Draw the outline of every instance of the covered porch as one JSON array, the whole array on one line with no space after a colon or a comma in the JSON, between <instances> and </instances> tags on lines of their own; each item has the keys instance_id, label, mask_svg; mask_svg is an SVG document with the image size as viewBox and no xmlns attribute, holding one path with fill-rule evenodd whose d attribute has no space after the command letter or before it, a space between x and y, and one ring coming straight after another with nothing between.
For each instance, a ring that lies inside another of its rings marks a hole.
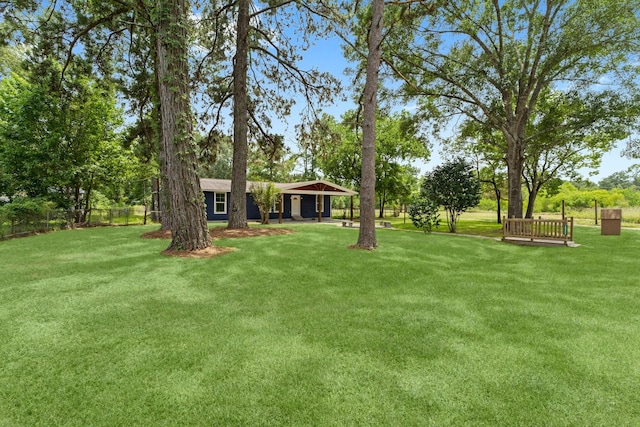
<instances>
[{"instance_id":1,"label":"covered porch","mask_svg":"<svg viewBox=\"0 0 640 427\"><path fill-rule=\"evenodd\" d=\"M318 222L322 222L322 216L331 218L331 196L348 196L350 199L350 218L353 219L353 198L357 192L327 181L321 180L315 180L313 181L291 183L273 183L280 191L280 195L278 205L278 222L282 223L283 217L289 217L293 220L315 219L316 217Z\"/></svg>"}]
</instances>

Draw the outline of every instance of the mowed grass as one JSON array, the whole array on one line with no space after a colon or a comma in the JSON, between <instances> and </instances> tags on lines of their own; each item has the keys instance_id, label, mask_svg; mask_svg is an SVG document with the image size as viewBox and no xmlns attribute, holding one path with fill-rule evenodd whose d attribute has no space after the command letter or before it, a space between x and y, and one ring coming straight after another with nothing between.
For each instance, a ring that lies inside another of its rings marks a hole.
<instances>
[{"instance_id":1,"label":"mowed grass","mask_svg":"<svg viewBox=\"0 0 640 427\"><path fill-rule=\"evenodd\" d=\"M347 249L357 238L357 230L327 225L299 225L296 234L216 241L216 245L237 247L236 252L212 259L167 258L159 254L169 242L138 238L151 227L100 228L58 232L0 243L0 426L123 426L140 425L337 426L350 425L429 426L469 425L478 426L584 426L638 425L640 418L640 231L624 230L621 236L600 236L597 228L576 228L575 239L581 247L521 247L481 238L382 229L377 232L380 247L372 252Z\"/></svg>"},{"instance_id":2,"label":"mowed grass","mask_svg":"<svg viewBox=\"0 0 640 427\"><path fill-rule=\"evenodd\" d=\"M456 234L492 237L502 237L502 224L498 224L495 219L491 220L484 218L476 218L469 216L465 216L457 222L456 229ZM390 222L394 228L405 230L417 230L410 219L396 218L384 219ZM434 233L450 233L446 219L440 222L438 227L431 231Z\"/></svg>"}]
</instances>

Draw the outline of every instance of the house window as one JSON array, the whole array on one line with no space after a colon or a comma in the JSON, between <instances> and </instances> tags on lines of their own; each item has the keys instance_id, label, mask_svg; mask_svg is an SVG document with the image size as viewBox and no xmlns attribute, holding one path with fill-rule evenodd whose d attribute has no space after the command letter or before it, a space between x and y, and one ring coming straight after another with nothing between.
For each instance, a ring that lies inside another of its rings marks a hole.
<instances>
[{"instance_id":1,"label":"house window","mask_svg":"<svg viewBox=\"0 0 640 427\"><path fill-rule=\"evenodd\" d=\"M226 214L227 209L226 208L227 205L226 200L226 193L215 193L214 196L214 214Z\"/></svg>"},{"instance_id":2,"label":"house window","mask_svg":"<svg viewBox=\"0 0 640 427\"><path fill-rule=\"evenodd\" d=\"M269 212L272 213L279 213L280 205L282 194L279 194L275 199L273 204L271 207Z\"/></svg>"}]
</instances>

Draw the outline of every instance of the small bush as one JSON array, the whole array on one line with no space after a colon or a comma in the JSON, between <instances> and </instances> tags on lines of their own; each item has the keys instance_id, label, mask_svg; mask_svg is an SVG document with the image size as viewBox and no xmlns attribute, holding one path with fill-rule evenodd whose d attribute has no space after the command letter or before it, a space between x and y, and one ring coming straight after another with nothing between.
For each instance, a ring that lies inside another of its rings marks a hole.
<instances>
[{"instance_id":1,"label":"small bush","mask_svg":"<svg viewBox=\"0 0 640 427\"><path fill-rule=\"evenodd\" d=\"M450 232L455 233L456 229L456 225L460 215L468 209L477 206L480 201L480 183L471 164L467 162L462 158L458 158L438 166L431 172L427 173L423 179L421 190L421 196L426 199L434 201L437 205L442 206L447 214L447 221Z\"/></svg>"},{"instance_id":2,"label":"small bush","mask_svg":"<svg viewBox=\"0 0 640 427\"><path fill-rule=\"evenodd\" d=\"M46 216L46 212L55 206L52 202L39 199L18 198L13 201L2 206L0 217L1 218L14 224L31 224L39 221Z\"/></svg>"},{"instance_id":3,"label":"small bush","mask_svg":"<svg viewBox=\"0 0 640 427\"><path fill-rule=\"evenodd\" d=\"M262 224L269 224L269 211L279 197L280 191L273 183L262 184L260 183L253 183L250 189L253 200L259 210Z\"/></svg>"},{"instance_id":4,"label":"small bush","mask_svg":"<svg viewBox=\"0 0 640 427\"><path fill-rule=\"evenodd\" d=\"M440 222L438 209L439 207L435 201L422 199L421 200L417 200L409 206L409 215L412 222L415 227L422 230L426 233L431 233L434 229L438 227Z\"/></svg>"}]
</instances>

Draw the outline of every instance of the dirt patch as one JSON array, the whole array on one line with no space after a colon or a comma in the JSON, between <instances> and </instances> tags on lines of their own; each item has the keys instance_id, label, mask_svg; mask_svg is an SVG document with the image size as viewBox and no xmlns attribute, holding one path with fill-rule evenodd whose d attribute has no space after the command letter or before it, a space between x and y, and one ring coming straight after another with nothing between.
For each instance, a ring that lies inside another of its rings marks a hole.
<instances>
[{"instance_id":1,"label":"dirt patch","mask_svg":"<svg viewBox=\"0 0 640 427\"><path fill-rule=\"evenodd\" d=\"M254 227L243 229L228 229L223 226L210 228L209 232L213 240L217 240L223 238L240 238L251 237L268 236L288 234L294 233L296 230L281 228L254 228ZM160 239L171 239L171 230L157 230L142 234L141 238Z\"/></svg>"},{"instance_id":2,"label":"dirt patch","mask_svg":"<svg viewBox=\"0 0 640 427\"><path fill-rule=\"evenodd\" d=\"M140 238L157 239L171 239L171 231L169 230L158 230L154 231L148 232L142 234Z\"/></svg>"},{"instance_id":3,"label":"dirt patch","mask_svg":"<svg viewBox=\"0 0 640 427\"><path fill-rule=\"evenodd\" d=\"M236 248L228 247L224 247L213 246L203 249L190 251L168 250L162 251L161 254L166 256L170 256L188 258L210 258L226 254L234 251Z\"/></svg>"},{"instance_id":4,"label":"dirt patch","mask_svg":"<svg viewBox=\"0 0 640 427\"><path fill-rule=\"evenodd\" d=\"M230 229L222 226L220 227L215 227L209 230L212 240L218 240L222 238L238 238L281 235L294 233L296 230L280 228L258 228L236 229ZM205 249L190 251L166 250L162 252L162 255L189 258L210 258L232 252L236 249L232 247L226 247L212 246ZM148 232L141 235L142 238L157 239L171 239L171 230L155 230L157 231Z\"/></svg>"},{"instance_id":5,"label":"dirt patch","mask_svg":"<svg viewBox=\"0 0 640 427\"><path fill-rule=\"evenodd\" d=\"M216 227L211 229L210 230L210 234L213 240L224 238L240 238L251 237L268 236L290 234L295 233L295 230L283 228L257 228L253 227L242 229L228 229L225 227Z\"/></svg>"}]
</instances>

